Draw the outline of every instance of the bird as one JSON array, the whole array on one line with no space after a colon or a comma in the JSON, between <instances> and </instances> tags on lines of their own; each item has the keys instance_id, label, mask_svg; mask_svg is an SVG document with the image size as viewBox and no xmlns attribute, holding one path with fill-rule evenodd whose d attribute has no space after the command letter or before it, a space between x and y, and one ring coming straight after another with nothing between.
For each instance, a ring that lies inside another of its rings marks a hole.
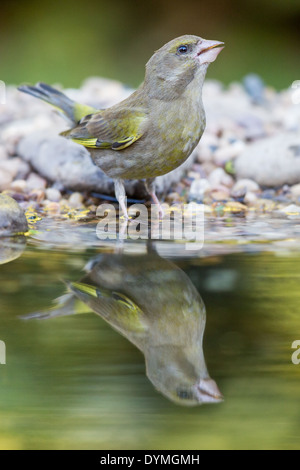
<instances>
[{"instance_id":1,"label":"bird","mask_svg":"<svg viewBox=\"0 0 300 470\"><path fill-rule=\"evenodd\" d=\"M86 275L77 281L66 281L68 292L58 299L53 307L43 312L37 312L24 316L25 319L44 319L77 314L81 314L93 311L136 346L145 355L146 373L150 381L159 392L176 404L187 406L193 406L205 403L219 403L223 401L223 397L216 383L209 375L205 361L202 342L206 321L206 310L201 296L187 275L173 263L158 255L155 250L150 248L146 254L132 255L124 253L104 253L90 260L86 267Z\"/></svg>"},{"instance_id":2,"label":"bird","mask_svg":"<svg viewBox=\"0 0 300 470\"><path fill-rule=\"evenodd\" d=\"M169 173L182 164L190 155L200 140L205 128L206 121L202 98L202 88L208 66L213 63L224 46L223 41L207 40L195 35L183 35L172 40L156 51L146 64L144 81L129 97L115 105L105 109L98 109L75 102L56 89L44 83L38 83L34 86L26 85L19 86L19 90L41 99L59 109L72 123L73 127L60 134L87 148L94 163L114 180L115 195L125 218L128 218L124 180L129 179L144 180L146 189L159 209L159 214L163 217L163 211L155 191L155 177Z\"/></svg>"}]
</instances>

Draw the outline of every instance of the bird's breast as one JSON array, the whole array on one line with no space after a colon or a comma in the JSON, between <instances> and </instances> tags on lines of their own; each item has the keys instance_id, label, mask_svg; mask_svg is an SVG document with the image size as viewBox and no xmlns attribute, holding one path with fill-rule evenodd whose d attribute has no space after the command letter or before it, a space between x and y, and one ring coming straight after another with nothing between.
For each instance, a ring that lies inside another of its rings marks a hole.
<instances>
[{"instance_id":1,"label":"bird's breast","mask_svg":"<svg viewBox=\"0 0 300 470\"><path fill-rule=\"evenodd\" d=\"M148 124L143 136L132 145L123 150L117 152L112 150L91 150L93 160L107 175L113 178L134 179L150 178L166 174L181 165L190 155L198 143L205 128L205 115L200 94L196 100L194 93L190 92L177 100L165 102L157 100L149 107Z\"/></svg>"},{"instance_id":2,"label":"bird's breast","mask_svg":"<svg viewBox=\"0 0 300 470\"><path fill-rule=\"evenodd\" d=\"M202 101L196 101L192 99L182 99L181 102L166 103L161 108L159 113L153 121L153 132L156 137L156 141L159 143L156 150L158 158L160 162L160 168L163 172L162 174L169 172L184 162L192 152L198 143L202 135L205 128L205 113L202 105Z\"/></svg>"}]
</instances>

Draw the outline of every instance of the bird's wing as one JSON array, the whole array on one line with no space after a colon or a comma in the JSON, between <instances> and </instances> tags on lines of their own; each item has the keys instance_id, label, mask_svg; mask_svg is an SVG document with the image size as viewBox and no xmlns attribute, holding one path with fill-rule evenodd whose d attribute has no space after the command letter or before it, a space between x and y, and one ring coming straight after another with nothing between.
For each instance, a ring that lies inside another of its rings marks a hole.
<instances>
[{"instance_id":1,"label":"bird's wing","mask_svg":"<svg viewBox=\"0 0 300 470\"><path fill-rule=\"evenodd\" d=\"M145 130L147 119L146 113L141 109L134 108L114 109L111 108L97 113L85 116L80 122L79 125L68 131L63 132L62 135L71 139L75 142L89 148L121 150L129 146L142 137Z\"/></svg>"},{"instance_id":2,"label":"bird's wing","mask_svg":"<svg viewBox=\"0 0 300 470\"><path fill-rule=\"evenodd\" d=\"M141 335L145 334L148 328L147 322L143 311L128 297L122 293L118 292L98 286L87 284L80 282L69 282L68 286L75 295L78 298L113 326L124 334L127 335L131 333Z\"/></svg>"}]
</instances>

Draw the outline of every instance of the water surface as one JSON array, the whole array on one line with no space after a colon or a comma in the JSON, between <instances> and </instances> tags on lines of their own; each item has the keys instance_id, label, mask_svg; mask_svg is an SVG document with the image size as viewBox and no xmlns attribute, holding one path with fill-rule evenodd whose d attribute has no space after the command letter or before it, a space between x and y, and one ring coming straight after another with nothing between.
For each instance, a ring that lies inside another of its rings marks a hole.
<instances>
[{"instance_id":1,"label":"water surface","mask_svg":"<svg viewBox=\"0 0 300 470\"><path fill-rule=\"evenodd\" d=\"M84 267L92 260L116 255L114 244L92 248L81 246L63 247L29 242L26 247L18 242L19 258L0 266L0 339L6 343L6 365L0 365L0 448L9 449L178 449L299 448L300 407L299 402L300 366L292 363L292 342L300 338L300 324L299 253L281 249L271 252L252 249L235 253L189 256L182 250L161 249L162 243L157 245L163 263L170 263L181 273L182 291L178 286L166 296L167 282L162 279L152 298L158 317L163 315L167 304L171 316L159 328L170 328L175 336L180 325L172 324L176 316L176 306L190 288L197 290L206 308L206 326L204 334L203 352L209 375L215 380L224 397L224 402L187 407L174 402L157 388L146 375L144 354L131 340L94 312L38 320L22 320L19 316L48 309L53 305L53 300L66 292L65 281L76 283L85 276ZM145 242L126 245L125 250L143 273L143 257L147 251ZM130 309L129 297L114 299Z\"/></svg>"}]
</instances>

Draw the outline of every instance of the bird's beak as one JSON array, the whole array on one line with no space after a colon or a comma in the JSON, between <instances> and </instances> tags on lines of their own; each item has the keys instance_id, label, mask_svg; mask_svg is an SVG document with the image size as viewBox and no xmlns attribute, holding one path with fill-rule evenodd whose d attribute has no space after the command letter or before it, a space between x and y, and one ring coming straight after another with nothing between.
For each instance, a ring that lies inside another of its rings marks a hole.
<instances>
[{"instance_id":1,"label":"bird's beak","mask_svg":"<svg viewBox=\"0 0 300 470\"><path fill-rule=\"evenodd\" d=\"M223 42L211 40L207 40L203 39L199 44L198 49L197 56L201 65L206 63L210 63L214 62L218 55L224 47L224 43Z\"/></svg>"},{"instance_id":2,"label":"bird's beak","mask_svg":"<svg viewBox=\"0 0 300 470\"><path fill-rule=\"evenodd\" d=\"M218 403L223 401L224 399L215 381L210 378L206 378L208 379L201 379L200 381L196 386L196 395L199 402L204 403Z\"/></svg>"}]
</instances>

